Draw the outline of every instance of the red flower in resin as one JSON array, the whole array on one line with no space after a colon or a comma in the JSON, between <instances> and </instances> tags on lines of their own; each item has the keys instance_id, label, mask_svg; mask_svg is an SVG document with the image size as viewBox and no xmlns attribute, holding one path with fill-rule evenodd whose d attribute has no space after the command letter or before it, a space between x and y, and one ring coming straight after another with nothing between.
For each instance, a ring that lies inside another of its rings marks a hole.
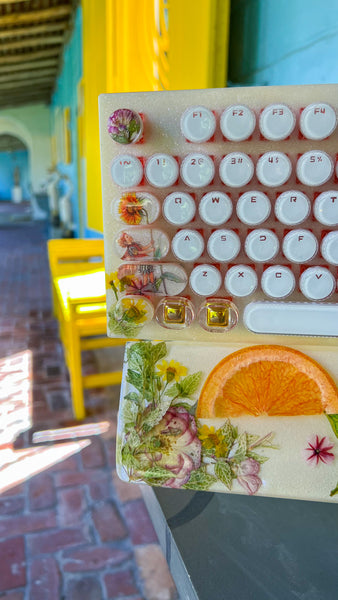
<instances>
[{"instance_id":1,"label":"red flower in resin","mask_svg":"<svg viewBox=\"0 0 338 600\"><path fill-rule=\"evenodd\" d=\"M306 455L306 460L310 463L317 465L321 462L327 464L331 463L334 459L334 455L331 451L334 446L325 436L321 438L316 434L308 443L308 445L305 449Z\"/></svg>"}]
</instances>

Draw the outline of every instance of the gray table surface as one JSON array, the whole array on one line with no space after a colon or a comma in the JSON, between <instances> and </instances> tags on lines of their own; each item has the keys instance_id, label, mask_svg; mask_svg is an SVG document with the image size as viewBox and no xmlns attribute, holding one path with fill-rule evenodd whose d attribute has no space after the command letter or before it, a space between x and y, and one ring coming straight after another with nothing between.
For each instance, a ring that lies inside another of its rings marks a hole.
<instances>
[{"instance_id":1,"label":"gray table surface","mask_svg":"<svg viewBox=\"0 0 338 600\"><path fill-rule=\"evenodd\" d=\"M182 600L338 600L338 505L334 504L275 499L156 488L142 486L145 500Z\"/></svg>"}]
</instances>

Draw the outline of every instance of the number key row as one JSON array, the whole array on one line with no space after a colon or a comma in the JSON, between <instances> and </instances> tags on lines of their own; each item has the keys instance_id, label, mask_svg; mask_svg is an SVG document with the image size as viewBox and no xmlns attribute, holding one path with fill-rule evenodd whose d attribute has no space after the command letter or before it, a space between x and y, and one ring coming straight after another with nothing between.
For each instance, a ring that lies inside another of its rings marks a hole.
<instances>
[{"instance_id":1,"label":"number key row","mask_svg":"<svg viewBox=\"0 0 338 600\"><path fill-rule=\"evenodd\" d=\"M157 188L170 187L176 183L180 175L183 182L188 186L194 188L199 188L207 186L213 181L216 173L213 157L202 153L193 153L184 157L180 165L174 156L160 153L153 155L146 160L144 172L142 162L140 158L128 154L120 155L113 160L111 170L113 181L122 188L137 186L141 183L144 173L149 184ZM262 185L273 188L285 184L290 178L292 171L292 166L290 158L282 152L273 151L262 154L256 162L256 167L250 156L241 152L232 152L223 157L219 166L219 176L223 184L231 188L238 188L247 185L252 179L255 172L258 180ZM327 153L317 150L310 150L299 157L297 161L296 170L297 177L304 185L317 186L324 184L331 178L334 171L334 161Z\"/></svg>"}]
</instances>

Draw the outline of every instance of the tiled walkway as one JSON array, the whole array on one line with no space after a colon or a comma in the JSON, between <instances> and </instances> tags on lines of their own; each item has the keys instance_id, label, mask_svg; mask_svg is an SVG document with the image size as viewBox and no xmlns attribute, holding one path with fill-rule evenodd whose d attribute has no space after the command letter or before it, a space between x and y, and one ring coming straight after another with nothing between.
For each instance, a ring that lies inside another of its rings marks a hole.
<instances>
[{"instance_id":1,"label":"tiled walkway","mask_svg":"<svg viewBox=\"0 0 338 600\"><path fill-rule=\"evenodd\" d=\"M120 483L115 472L116 394L93 389L86 397L91 416L85 421L103 432L99 435L67 439L56 444L46 443L32 444L33 432L75 425L71 415L69 383L56 323L51 314L47 257L45 244L46 234L41 224L23 224L0 229L0 536L0 598L11 600L102 600L114 599L133 600L171 600L176 598L176 592L137 485ZM97 358L89 352L85 359L89 371Z\"/></svg>"}]
</instances>

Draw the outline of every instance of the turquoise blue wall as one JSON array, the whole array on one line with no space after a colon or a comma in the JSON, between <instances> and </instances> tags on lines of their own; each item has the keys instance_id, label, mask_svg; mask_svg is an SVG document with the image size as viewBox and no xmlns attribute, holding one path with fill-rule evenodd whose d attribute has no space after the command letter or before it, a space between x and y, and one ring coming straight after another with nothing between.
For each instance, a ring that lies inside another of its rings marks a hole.
<instances>
[{"instance_id":1,"label":"turquoise blue wall","mask_svg":"<svg viewBox=\"0 0 338 600\"><path fill-rule=\"evenodd\" d=\"M22 188L23 196L23 200L28 200L30 196L29 191L29 165L28 150L17 150L19 151L5 152L0 152L0 201L11 200L11 190L14 184L13 173L18 166L20 173L20 184Z\"/></svg>"},{"instance_id":2,"label":"turquoise blue wall","mask_svg":"<svg viewBox=\"0 0 338 600\"><path fill-rule=\"evenodd\" d=\"M70 164L59 162L57 166L60 172L68 176L72 180L74 190L72 196L73 220L76 226L75 236L79 234L79 206L77 168L78 151L77 136L77 86L79 81L82 77L83 70L82 61L82 11L79 7L76 14L73 33L69 43L65 46L62 70L57 82L51 105L52 113L55 108L59 107L63 108L70 107L71 112L72 152L72 159ZM59 186L60 195L62 194L64 185L61 179Z\"/></svg>"},{"instance_id":3,"label":"turquoise blue wall","mask_svg":"<svg viewBox=\"0 0 338 600\"><path fill-rule=\"evenodd\" d=\"M323 83L338 83L338 0L232 0L229 72L230 85L273 85Z\"/></svg>"}]
</instances>

